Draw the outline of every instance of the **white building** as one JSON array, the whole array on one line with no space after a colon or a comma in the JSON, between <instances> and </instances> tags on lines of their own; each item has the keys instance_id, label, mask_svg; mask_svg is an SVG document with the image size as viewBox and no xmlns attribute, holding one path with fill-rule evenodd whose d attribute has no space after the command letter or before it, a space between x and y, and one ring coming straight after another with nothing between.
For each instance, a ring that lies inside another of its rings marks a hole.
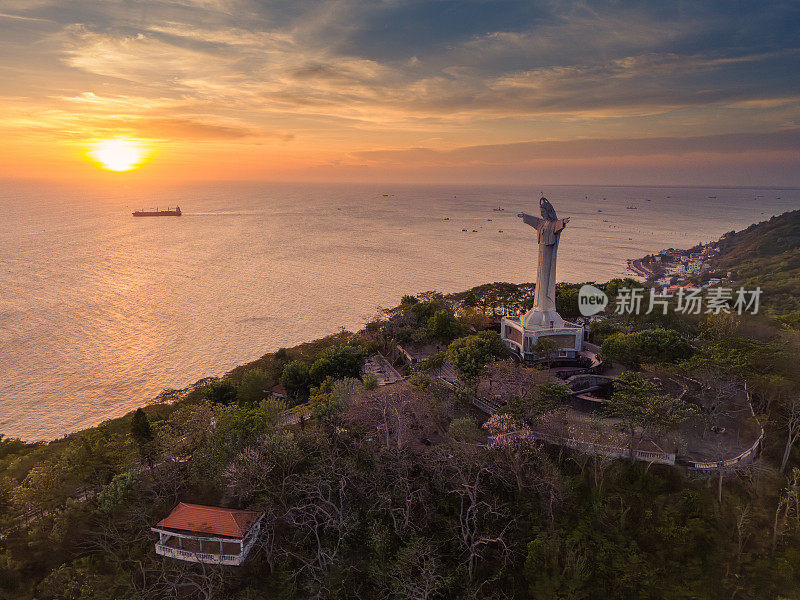
<instances>
[{"instance_id":1,"label":"white building","mask_svg":"<svg viewBox=\"0 0 800 600\"><path fill-rule=\"evenodd\" d=\"M192 562L225 565L239 565L243 563L258 537L263 513L191 504L181 502L151 530L159 535L159 539L155 546L156 553L162 556Z\"/></svg>"},{"instance_id":2,"label":"white building","mask_svg":"<svg viewBox=\"0 0 800 600\"><path fill-rule=\"evenodd\" d=\"M557 312L551 311L548 322L543 325L533 309L518 319L506 317L502 319L502 337L508 346L520 357L527 360L541 357L535 356L535 346L539 338L548 338L555 342L557 350L554 356L565 358L575 358L582 347L584 330L582 326L564 321Z\"/></svg>"},{"instance_id":3,"label":"white building","mask_svg":"<svg viewBox=\"0 0 800 600\"><path fill-rule=\"evenodd\" d=\"M676 274L683 274L686 272L686 268L684 264L680 263L667 270L671 273Z\"/></svg>"}]
</instances>

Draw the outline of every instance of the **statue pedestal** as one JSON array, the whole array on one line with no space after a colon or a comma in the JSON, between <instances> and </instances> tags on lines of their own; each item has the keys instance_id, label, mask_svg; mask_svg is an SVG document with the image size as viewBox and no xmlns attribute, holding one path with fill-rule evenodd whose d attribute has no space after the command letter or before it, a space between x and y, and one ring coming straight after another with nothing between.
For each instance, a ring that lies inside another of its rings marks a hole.
<instances>
[{"instance_id":1,"label":"statue pedestal","mask_svg":"<svg viewBox=\"0 0 800 600\"><path fill-rule=\"evenodd\" d=\"M542 310L535 308L524 315L521 321L525 328L562 328L565 322L561 317L554 309L548 310Z\"/></svg>"},{"instance_id":2,"label":"statue pedestal","mask_svg":"<svg viewBox=\"0 0 800 600\"><path fill-rule=\"evenodd\" d=\"M545 311L540 313L532 315L533 323L528 320L529 312L522 320L518 320L506 317L501 320L501 337L513 352L523 360L545 359L549 357L540 357L535 355L534 351L537 341L542 338L552 339L557 348L552 357L574 359L582 348L584 336L584 330L582 326L564 321L555 311Z\"/></svg>"},{"instance_id":3,"label":"statue pedestal","mask_svg":"<svg viewBox=\"0 0 800 600\"><path fill-rule=\"evenodd\" d=\"M500 335L511 350L523 360L545 359L549 357L537 356L534 352L536 342L543 338L548 338L555 342L556 350L552 356L559 358L575 358L583 347L583 327L574 323L570 323L561 318L556 311L548 311L535 316L537 320L541 317L547 318L547 326L528 322L526 314L522 321L504 317L500 323ZM552 328L549 322L553 323Z\"/></svg>"}]
</instances>

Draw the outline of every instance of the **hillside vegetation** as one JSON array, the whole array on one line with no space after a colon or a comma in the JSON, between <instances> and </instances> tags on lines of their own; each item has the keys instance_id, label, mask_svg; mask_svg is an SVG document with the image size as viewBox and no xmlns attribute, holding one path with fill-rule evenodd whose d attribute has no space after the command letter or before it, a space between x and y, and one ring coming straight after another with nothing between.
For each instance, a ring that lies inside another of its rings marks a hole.
<instances>
[{"instance_id":1,"label":"hillside vegetation","mask_svg":"<svg viewBox=\"0 0 800 600\"><path fill-rule=\"evenodd\" d=\"M528 426L546 411L559 411L570 391L546 371L514 364L492 326L494 313L529 307L531 284L494 283L449 296L432 292L404 297L400 305L356 334L347 332L266 355L221 377L202 380L188 390L167 390L157 402L125 416L49 443L30 444L0 436L0 597L4 600L123 600L173 598L213 600L294 599L533 599L537 600L662 599L760 600L797 598L800 577L800 333L775 322L792 314L771 303L772 315L696 314L610 315L593 325L592 338L615 363L628 369L610 399L622 432L634 443L635 424L666 429L692 413L702 434L714 439L714 413L724 410L726 396L752 394L753 407L767 433L757 462L709 476L680 467L616 460L541 444ZM265 529L255 550L242 567L205 567L156 556L150 528L181 501L263 511ZM789 279L797 246L797 212L725 237L720 258L741 277L763 287ZM380 387L374 376L358 379L362 363L379 351L410 376L408 380ZM676 378L702 382L703 396L691 407L655 383ZM514 393L500 413L488 419L471 404L481 389ZM413 366L399 364L397 345L436 348L434 356ZM559 285L557 303L565 317L577 315L577 285ZM452 384L434 376L446 359L460 377ZM613 298L633 280L614 280L600 286ZM309 417L287 421L287 410L297 404ZM772 260L781 279L758 271ZM279 400L267 391L280 383L288 398ZM781 252L764 243L765 236L780 241Z\"/></svg>"},{"instance_id":2,"label":"hillside vegetation","mask_svg":"<svg viewBox=\"0 0 800 600\"><path fill-rule=\"evenodd\" d=\"M800 209L774 217L767 221L752 225L740 232L729 232L719 240L719 254L715 261L717 266L732 272L732 281L750 290L759 285L763 291L762 299L765 305L774 312L786 313L791 312L800 317Z\"/></svg>"}]
</instances>

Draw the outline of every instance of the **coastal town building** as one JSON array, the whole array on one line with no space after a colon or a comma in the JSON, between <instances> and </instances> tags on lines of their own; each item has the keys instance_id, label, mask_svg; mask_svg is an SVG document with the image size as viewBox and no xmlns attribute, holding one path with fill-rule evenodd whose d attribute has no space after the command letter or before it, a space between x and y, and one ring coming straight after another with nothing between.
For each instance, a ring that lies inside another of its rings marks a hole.
<instances>
[{"instance_id":1,"label":"coastal town building","mask_svg":"<svg viewBox=\"0 0 800 600\"><path fill-rule=\"evenodd\" d=\"M680 263L676 265L675 265L669 269L668 268L668 272L675 274L683 274L686 272L686 268L684 264Z\"/></svg>"},{"instance_id":2,"label":"coastal town building","mask_svg":"<svg viewBox=\"0 0 800 600\"><path fill-rule=\"evenodd\" d=\"M159 536L155 549L158 555L185 561L221 565L241 565L251 550L259 534L263 513L253 511L239 510L185 503L181 502L173 509L169 515L150 529Z\"/></svg>"},{"instance_id":3,"label":"coastal town building","mask_svg":"<svg viewBox=\"0 0 800 600\"><path fill-rule=\"evenodd\" d=\"M546 198L540 198L541 218L522 213L519 214L523 221L537 230L538 246L538 268L533 308L526 313L518 317L505 316L501 321L501 337L513 352L523 360L542 358L537 356L537 342L541 339L546 338L554 342L558 357L575 358L582 349L584 334L583 327L566 321L556 312L555 297L556 268L557 250L561 234L570 218L558 219L554 209Z\"/></svg>"}]
</instances>

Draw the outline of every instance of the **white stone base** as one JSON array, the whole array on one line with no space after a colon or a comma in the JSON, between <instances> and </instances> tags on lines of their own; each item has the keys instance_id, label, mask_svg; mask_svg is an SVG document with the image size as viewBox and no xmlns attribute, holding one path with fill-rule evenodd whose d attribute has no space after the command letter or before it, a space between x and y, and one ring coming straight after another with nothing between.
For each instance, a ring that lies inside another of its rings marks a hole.
<instances>
[{"instance_id":1,"label":"white stone base","mask_svg":"<svg viewBox=\"0 0 800 600\"><path fill-rule=\"evenodd\" d=\"M557 322L562 326L555 326L556 319L551 319L555 322L553 327L531 326L526 322L524 327L520 321L507 318L501 319L501 337L511 350L523 360L532 360L537 358L533 352L537 340L545 337L554 339L558 345L558 350L552 357L557 358L575 358L582 348L584 332L583 327L566 322L558 316Z\"/></svg>"}]
</instances>

